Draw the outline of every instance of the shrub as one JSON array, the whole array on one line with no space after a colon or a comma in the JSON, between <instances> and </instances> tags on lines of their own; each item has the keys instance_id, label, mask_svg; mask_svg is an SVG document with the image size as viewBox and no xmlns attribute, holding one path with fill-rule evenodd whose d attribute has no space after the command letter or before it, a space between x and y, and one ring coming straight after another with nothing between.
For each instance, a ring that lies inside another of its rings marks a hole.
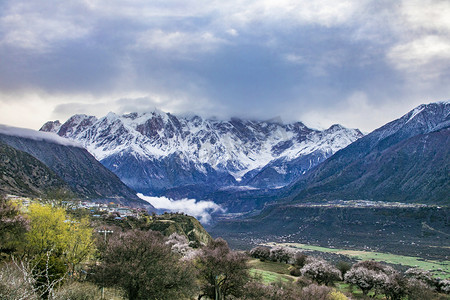
<instances>
[{"instance_id":1,"label":"shrub","mask_svg":"<svg viewBox=\"0 0 450 300\"><path fill-rule=\"evenodd\" d=\"M0 253L4 252L10 255L16 251L23 245L25 232L29 229L29 220L21 214L18 208L14 206L11 202L7 201L1 194L0 197Z\"/></svg>"},{"instance_id":2,"label":"shrub","mask_svg":"<svg viewBox=\"0 0 450 300\"><path fill-rule=\"evenodd\" d=\"M361 261L353 265L353 268L363 267L363 268L377 272L384 272L386 268L387 267L378 262L370 260L365 260L367 261Z\"/></svg>"},{"instance_id":3,"label":"shrub","mask_svg":"<svg viewBox=\"0 0 450 300\"><path fill-rule=\"evenodd\" d=\"M331 300L348 300L348 298L342 293L338 291L334 290L329 294L329 295L328 299Z\"/></svg>"},{"instance_id":4,"label":"shrub","mask_svg":"<svg viewBox=\"0 0 450 300\"><path fill-rule=\"evenodd\" d=\"M296 284L301 288L303 288L312 284L313 283L312 280L307 277L303 276L301 276L296 280Z\"/></svg>"},{"instance_id":5,"label":"shrub","mask_svg":"<svg viewBox=\"0 0 450 300\"><path fill-rule=\"evenodd\" d=\"M331 291L329 287L313 284L302 289L300 298L298 299L307 300L329 300L329 295Z\"/></svg>"},{"instance_id":6,"label":"shrub","mask_svg":"<svg viewBox=\"0 0 450 300\"><path fill-rule=\"evenodd\" d=\"M440 280L438 284L439 288L440 291L445 293L450 294L450 280L446 279L447 280Z\"/></svg>"},{"instance_id":7,"label":"shrub","mask_svg":"<svg viewBox=\"0 0 450 300\"><path fill-rule=\"evenodd\" d=\"M397 272L391 272L382 277L384 280L380 282L378 288L381 292L385 294L386 298L392 300L398 300L402 299L402 297L406 295L407 286L405 278L401 274Z\"/></svg>"},{"instance_id":8,"label":"shrub","mask_svg":"<svg viewBox=\"0 0 450 300\"><path fill-rule=\"evenodd\" d=\"M305 264L307 260L308 256L305 254L301 252L296 252L294 256L294 265L301 269Z\"/></svg>"},{"instance_id":9,"label":"shrub","mask_svg":"<svg viewBox=\"0 0 450 300\"><path fill-rule=\"evenodd\" d=\"M407 290L408 300L430 300L435 298L434 295L433 290L427 284L420 280L413 278L409 278L407 281Z\"/></svg>"},{"instance_id":10,"label":"shrub","mask_svg":"<svg viewBox=\"0 0 450 300\"><path fill-rule=\"evenodd\" d=\"M54 294L50 299L53 300L68 300L66 299L75 300L93 300L100 299L101 295L99 287L90 283L72 282L64 285L57 289Z\"/></svg>"},{"instance_id":11,"label":"shrub","mask_svg":"<svg viewBox=\"0 0 450 300\"><path fill-rule=\"evenodd\" d=\"M347 262L343 261L340 261L336 264L336 268L341 271L342 279L345 275L347 271L348 272L351 268L351 264L350 264Z\"/></svg>"},{"instance_id":12,"label":"shrub","mask_svg":"<svg viewBox=\"0 0 450 300\"><path fill-rule=\"evenodd\" d=\"M295 267L291 267L290 270L290 275L293 276L297 277L301 276L302 273L301 272L299 268Z\"/></svg>"},{"instance_id":13,"label":"shrub","mask_svg":"<svg viewBox=\"0 0 450 300\"><path fill-rule=\"evenodd\" d=\"M253 281L249 281L244 287L244 291L242 295L239 299L244 300L269 300L276 299L291 300L295 300L300 299L299 296L300 291L299 291L292 286L280 284L265 285L259 282Z\"/></svg>"},{"instance_id":14,"label":"shrub","mask_svg":"<svg viewBox=\"0 0 450 300\"><path fill-rule=\"evenodd\" d=\"M435 288L436 287L438 282L437 281L430 272L419 268L410 268L405 272L405 276L409 278L413 278L419 280L431 288Z\"/></svg>"}]
</instances>

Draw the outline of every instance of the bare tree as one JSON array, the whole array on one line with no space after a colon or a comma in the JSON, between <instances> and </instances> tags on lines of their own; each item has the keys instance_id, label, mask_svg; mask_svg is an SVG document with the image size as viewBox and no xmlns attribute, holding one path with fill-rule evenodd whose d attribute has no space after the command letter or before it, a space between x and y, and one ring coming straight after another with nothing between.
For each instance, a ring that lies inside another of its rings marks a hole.
<instances>
[{"instance_id":1,"label":"bare tree","mask_svg":"<svg viewBox=\"0 0 450 300\"><path fill-rule=\"evenodd\" d=\"M54 278L51 274L50 267L51 251L48 251L44 261L30 260L23 260L19 261L14 258L9 262L4 264L0 270L0 299L11 300L21 300L49 298L53 296L55 289L65 278L67 274ZM41 262L45 267L43 268L37 267Z\"/></svg>"}]
</instances>

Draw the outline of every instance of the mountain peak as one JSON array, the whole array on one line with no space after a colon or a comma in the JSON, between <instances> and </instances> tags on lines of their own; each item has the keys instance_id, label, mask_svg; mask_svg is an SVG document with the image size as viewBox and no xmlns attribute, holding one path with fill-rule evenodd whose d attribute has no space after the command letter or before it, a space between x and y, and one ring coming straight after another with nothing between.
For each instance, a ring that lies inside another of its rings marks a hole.
<instances>
[{"instance_id":1,"label":"mountain peak","mask_svg":"<svg viewBox=\"0 0 450 300\"><path fill-rule=\"evenodd\" d=\"M61 124L59 120L55 120L57 121L49 121L44 124L39 130L39 131L50 132L56 133L60 128L62 124Z\"/></svg>"}]
</instances>

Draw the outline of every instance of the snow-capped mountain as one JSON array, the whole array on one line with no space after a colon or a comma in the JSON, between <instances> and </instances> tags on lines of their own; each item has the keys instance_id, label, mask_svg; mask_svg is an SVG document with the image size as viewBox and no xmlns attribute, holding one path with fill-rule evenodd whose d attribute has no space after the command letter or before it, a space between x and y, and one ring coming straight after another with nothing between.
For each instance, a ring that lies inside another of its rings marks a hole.
<instances>
[{"instance_id":1,"label":"snow-capped mountain","mask_svg":"<svg viewBox=\"0 0 450 300\"><path fill-rule=\"evenodd\" d=\"M450 162L450 101L420 105L400 118L386 124L348 146L334 155L307 175L292 185L290 193L293 201L312 201L320 199L341 200L365 199L369 200L432 203L449 203L450 180L449 182Z\"/></svg>"},{"instance_id":2,"label":"snow-capped mountain","mask_svg":"<svg viewBox=\"0 0 450 300\"><path fill-rule=\"evenodd\" d=\"M287 185L330 156L363 136L359 130L345 128L339 125L333 125L328 129L321 131L309 128L300 122L284 124L277 120L261 121L244 120L233 118L227 121L202 118L198 116L178 116L156 110L149 113L132 113L119 116L113 113L99 119L85 115L74 115L63 124L58 121L47 122L40 131L54 132L63 137L79 142L104 165L115 173L128 185L138 191L149 194L163 194L167 190L180 189L201 190L203 194L223 187L236 186L243 188L274 188Z\"/></svg>"}]
</instances>

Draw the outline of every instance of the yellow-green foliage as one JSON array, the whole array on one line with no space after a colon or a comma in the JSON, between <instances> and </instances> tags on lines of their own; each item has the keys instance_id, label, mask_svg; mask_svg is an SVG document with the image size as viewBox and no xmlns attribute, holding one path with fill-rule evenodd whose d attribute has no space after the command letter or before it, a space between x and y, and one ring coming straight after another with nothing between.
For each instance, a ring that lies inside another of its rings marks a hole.
<instances>
[{"instance_id":1,"label":"yellow-green foliage","mask_svg":"<svg viewBox=\"0 0 450 300\"><path fill-rule=\"evenodd\" d=\"M348 298L342 293L338 291L334 290L329 294L329 299L332 300L348 300Z\"/></svg>"},{"instance_id":2,"label":"yellow-green foliage","mask_svg":"<svg viewBox=\"0 0 450 300\"><path fill-rule=\"evenodd\" d=\"M48 205L31 204L29 208L29 214L31 221L31 227L29 231L26 235L27 241L27 250L32 254L37 254L51 250L57 252L62 251L67 248L67 245L69 241L67 233L69 232L69 223L63 222L66 220L65 211L61 208L54 208Z\"/></svg>"},{"instance_id":3,"label":"yellow-green foliage","mask_svg":"<svg viewBox=\"0 0 450 300\"><path fill-rule=\"evenodd\" d=\"M89 221L85 218L80 220L72 219L68 218L64 209L59 207L53 207L49 205L31 204L29 208L29 215L31 222L30 230L26 235L27 244L26 247L28 254L38 256L50 251L54 255L62 258L72 267L73 267L89 257L93 253L94 249L92 234L92 229L89 225Z\"/></svg>"}]
</instances>

